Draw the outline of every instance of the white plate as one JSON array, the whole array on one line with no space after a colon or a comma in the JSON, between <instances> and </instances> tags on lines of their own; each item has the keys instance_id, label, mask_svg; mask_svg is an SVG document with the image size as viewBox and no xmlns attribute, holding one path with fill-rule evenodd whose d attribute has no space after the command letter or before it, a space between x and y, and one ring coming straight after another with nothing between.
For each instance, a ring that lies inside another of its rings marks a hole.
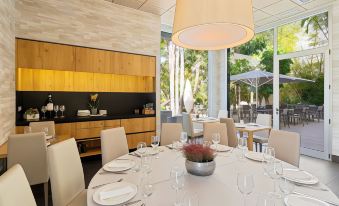
<instances>
[{"instance_id":1,"label":"white plate","mask_svg":"<svg viewBox=\"0 0 339 206\"><path fill-rule=\"evenodd\" d=\"M251 126L261 126L259 124L255 123L249 123L246 125Z\"/></svg>"},{"instance_id":2,"label":"white plate","mask_svg":"<svg viewBox=\"0 0 339 206\"><path fill-rule=\"evenodd\" d=\"M227 152L231 150L233 148L224 145L218 144L217 147L217 152ZM210 149L215 149L215 145L212 144L210 147L212 148Z\"/></svg>"},{"instance_id":3,"label":"white plate","mask_svg":"<svg viewBox=\"0 0 339 206\"><path fill-rule=\"evenodd\" d=\"M304 171L297 169L284 169L283 175L283 179L284 178L290 181L298 183L311 185L313 184L317 184L319 180L313 175L305 171Z\"/></svg>"},{"instance_id":4,"label":"white plate","mask_svg":"<svg viewBox=\"0 0 339 206\"><path fill-rule=\"evenodd\" d=\"M257 161L258 161L262 162L263 160L263 153L253 152L249 152L245 154L245 157L252 160Z\"/></svg>"},{"instance_id":5,"label":"white plate","mask_svg":"<svg viewBox=\"0 0 339 206\"><path fill-rule=\"evenodd\" d=\"M119 172L128 170L134 167L136 163L132 160L114 160L104 165L103 168L105 171L112 172Z\"/></svg>"},{"instance_id":6,"label":"white plate","mask_svg":"<svg viewBox=\"0 0 339 206\"><path fill-rule=\"evenodd\" d=\"M145 154L142 155L155 155L159 153L159 149L147 148L147 150ZM142 156L140 155L142 154L137 151L135 151L135 154L139 156Z\"/></svg>"},{"instance_id":7,"label":"white plate","mask_svg":"<svg viewBox=\"0 0 339 206\"><path fill-rule=\"evenodd\" d=\"M110 184L109 184L99 188L93 195L93 200L98 204L107 206L110 205L116 205L124 203L128 201L134 197L137 193L137 186L133 184L126 182L118 182ZM128 186L132 188L133 190L134 191L128 194L122 195L115 197L103 200L100 199L100 192L105 191L109 191L114 189L118 189L124 187L128 187Z\"/></svg>"},{"instance_id":8,"label":"white plate","mask_svg":"<svg viewBox=\"0 0 339 206\"><path fill-rule=\"evenodd\" d=\"M237 128L245 128L246 126L246 125L238 123L236 123L235 126Z\"/></svg>"},{"instance_id":9,"label":"white plate","mask_svg":"<svg viewBox=\"0 0 339 206\"><path fill-rule=\"evenodd\" d=\"M286 206L330 206L327 203L317 199L309 197L297 195L292 194L285 197L284 200Z\"/></svg>"},{"instance_id":10,"label":"white plate","mask_svg":"<svg viewBox=\"0 0 339 206\"><path fill-rule=\"evenodd\" d=\"M175 147L173 144L170 144L166 146L172 149L181 149L183 146L179 141L178 145L177 143Z\"/></svg>"}]
</instances>

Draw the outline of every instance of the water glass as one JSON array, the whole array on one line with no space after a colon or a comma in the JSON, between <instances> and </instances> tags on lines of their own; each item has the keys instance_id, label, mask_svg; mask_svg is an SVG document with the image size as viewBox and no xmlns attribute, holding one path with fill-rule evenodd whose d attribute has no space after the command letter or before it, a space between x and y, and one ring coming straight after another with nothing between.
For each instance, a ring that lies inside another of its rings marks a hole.
<instances>
[{"instance_id":1,"label":"water glass","mask_svg":"<svg viewBox=\"0 0 339 206\"><path fill-rule=\"evenodd\" d=\"M43 112L43 117L41 118L46 119L45 112L46 114L47 108L46 106L42 106L41 109L42 114Z\"/></svg>"},{"instance_id":2,"label":"water glass","mask_svg":"<svg viewBox=\"0 0 339 206\"><path fill-rule=\"evenodd\" d=\"M178 166L173 166L170 173L171 182L171 186L176 192L176 198L174 204L176 206L180 206L181 204L181 202L178 197L179 197L179 192L184 186L184 169Z\"/></svg>"},{"instance_id":3,"label":"water glass","mask_svg":"<svg viewBox=\"0 0 339 206\"><path fill-rule=\"evenodd\" d=\"M253 175L244 173L238 173L237 178L237 182L238 190L243 194L244 206L246 205L246 196L252 193L254 189L254 179Z\"/></svg>"},{"instance_id":4,"label":"water glass","mask_svg":"<svg viewBox=\"0 0 339 206\"><path fill-rule=\"evenodd\" d=\"M180 138L180 142L183 144L186 144L188 139L188 136L186 132L181 132Z\"/></svg>"},{"instance_id":5,"label":"water glass","mask_svg":"<svg viewBox=\"0 0 339 206\"><path fill-rule=\"evenodd\" d=\"M149 174L145 173L142 176L141 181L140 179L140 184L139 186L143 197L147 198L148 197L152 195L153 191L154 191L153 186L150 182L150 179Z\"/></svg>"},{"instance_id":6,"label":"water glass","mask_svg":"<svg viewBox=\"0 0 339 206\"><path fill-rule=\"evenodd\" d=\"M257 200L256 206L275 206L275 203L273 198L266 194L260 194Z\"/></svg>"},{"instance_id":7,"label":"water glass","mask_svg":"<svg viewBox=\"0 0 339 206\"><path fill-rule=\"evenodd\" d=\"M137 145L137 151L141 157L146 153L147 149L147 144L144 142L139 142Z\"/></svg>"},{"instance_id":8,"label":"water glass","mask_svg":"<svg viewBox=\"0 0 339 206\"><path fill-rule=\"evenodd\" d=\"M66 108L65 109L65 105L60 105L60 108L59 108L62 114L61 116L63 119L64 115L65 114L63 114Z\"/></svg>"},{"instance_id":9,"label":"water glass","mask_svg":"<svg viewBox=\"0 0 339 206\"><path fill-rule=\"evenodd\" d=\"M244 159L245 158L245 154L248 148L247 147L247 139L243 137L242 137L238 139L238 147L241 151L242 153L241 155L241 159Z\"/></svg>"},{"instance_id":10,"label":"water glass","mask_svg":"<svg viewBox=\"0 0 339 206\"><path fill-rule=\"evenodd\" d=\"M199 199L197 193L191 193L187 192L184 197L183 202L183 206L198 206L199 204Z\"/></svg>"},{"instance_id":11,"label":"water glass","mask_svg":"<svg viewBox=\"0 0 339 206\"><path fill-rule=\"evenodd\" d=\"M220 142L220 133L213 133L212 136L212 140L215 150L219 150L218 149L217 147Z\"/></svg>"},{"instance_id":12,"label":"water glass","mask_svg":"<svg viewBox=\"0 0 339 206\"><path fill-rule=\"evenodd\" d=\"M291 182L286 179L281 179L279 185L279 187L281 191L285 196L291 194L294 190L295 186Z\"/></svg>"},{"instance_id":13,"label":"water glass","mask_svg":"<svg viewBox=\"0 0 339 206\"><path fill-rule=\"evenodd\" d=\"M25 126L24 129L24 133L27 134L28 133L32 133L32 127L28 126Z\"/></svg>"},{"instance_id":14,"label":"water glass","mask_svg":"<svg viewBox=\"0 0 339 206\"><path fill-rule=\"evenodd\" d=\"M53 118L58 118L59 105L58 107L58 105L54 105L53 109L55 113L55 117Z\"/></svg>"},{"instance_id":15,"label":"water glass","mask_svg":"<svg viewBox=\"0 0 339 206\"><path fill-rule=\"evenodd\" d=\"M264 161L267 161L265 162L271 161L275 159L275 149L272 147L266 147L265 149L264 147L263 156Z\"/></svg>"},{"instance_id":16,"label":"water glass","mask_svg":"<svg viewBox=\"0 0 339 206\"><path fill-rule=\"evenodd\" d=\"M273 168L268 171L268 173L271 178L274 182L274 191L269 193L274 197L279 198L281 198L281 196L277 188L277 181L282 177L283 173L283 167L281 161L274 161L273 164Z\"/></svg>"},{"instance_id":17,"label":"water glass","mask_svg":"<svg viewBox=\"0 0 339 206\"><path fill-rule=\"evenodd\" d=\"M143 172L147 173L148 174L152 172L152 161L153 159L152 155L146 155L148 154L144 155L141 157L142 167Z\"/></svg>"}]
</instances>

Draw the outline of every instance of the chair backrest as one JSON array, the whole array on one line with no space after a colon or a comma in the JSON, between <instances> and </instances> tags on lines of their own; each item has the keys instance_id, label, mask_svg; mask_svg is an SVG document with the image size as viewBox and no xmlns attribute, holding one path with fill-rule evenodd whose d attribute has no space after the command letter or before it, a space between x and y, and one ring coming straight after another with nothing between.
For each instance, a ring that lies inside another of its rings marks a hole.
<instances>
[{"instance_id":1,"label":"chair backrest","mask_svg":"<svg viewBox=\"0 0 339 206\"><path fill-rule=\"evenodd\" d=\"M226 110L219 110L218 117L218 119L223 118L228 118L228 111Z\"/></svg>"},{"instance_id":2,"label":"chair backrest","mask_svg":"<svg viewBox=\"0 0 339 206\"><path fill-rule=\"evenodd\" d=\"M224 145L228 145L227 128L225 123L204 123L204 130L203 134L205 139L209 141L212 141L212 135L215 133L219 133L220 135L220 144Z\"/></svg>"},{"instance_id":3,"label":"chair backrest","mask_svg":"<svg viewBox=\"0 0 339 206\"><path fill-rule=\"evenodd\" d=\"M167 111L161 111L160 113L161 123L166 123L169 116L170 118L172 115L172 111L165 110Z\"/></svg>"},{"instance_id":4,"label":"chair backrest","mask_svg":"<svg viewBox=\"0 0 339 206\"><path fill-rule=\"evenodd\" d=\"M191 115L187 113L182 113L183 122L182 126L183 124L183 131L186 132L189 137L192 137L193 135L193 125L191 117Z\"/></svg>"},{"instance_id":5,"label":"chair backrest","mask_svg":"<svg viewBox=\"0 0 339 206\"><path fill-rule=\"evenodd\" d=\"M29 126L31 127L33 133L34 132L43 132L43 128L48 128L48 135L55 136L55 125L54 121L45 121L43 122L30 122Z\"/></svg>"},{"instance_id":6,"label":"chair backrest","mask_svg":"<svg viewBox=\"0 0 339 206\"><path fill-rule=\"evenodd\" d=\"M162 146L172 144L174 140L179 140L180 138L181 132L183 131L182 126L182 124L178 123L164 123L162 124L161 133L161 138L160 142Z\"/></svg>"},{"instance_id":7,"label":"chair backrest","mask_svg":"<svg viewBox=\"0 0 339 206\"><path fill-rule=\"evenodd\" d=\"M25 175L24 171L20 165L16 164L16 165L12 166L7 172L0 176L0 205L5 206L18 206L22 205L29 206L35 206L37 205L34 198L32 191L28 182Z\"/></svg>"},{"instance_id":8,"label":"chair backrest","mask_svg":"<svg viewBox=\"0 0 339 206\"><path fill-rule=\"evenodd\" d=\"M256 123L264 126L272 127L272 115L268 114L258 114L256 119ZM256 133L254 134L259 136L268 138L269 136L269 131L265 130L266 131L254 132Z\"/></svg>"},{"instance_id":9,"label":"chair backrest","mask_svg":"<svg viewBox=\"0 0 339 206\"><path fill-rule=\"evenodd\" d=\"M224 123L226 124L227 132L228 141L228 145L232 147L237 147L238 143L236 128L234 122L235 121L231 118L221 118L220 121L220 123Z\"/></svg>"},{"instance_id":10,"label":"chair backrest","mask_svg":"<svg viewBox=\"0 0 339 206\"><path fill-rule=\"evenodd\" d=\"M29 183L32 185L48 182L49 178L48 168L47 161L47 149L45 137L45 133L41 132L37 133L32 133L24 134L10 135L8 141L8 167L11 167L16 164L20 164L23 168L27 177Z\"/></svg>"},{"instance_id":11,"label":"chair backrest","mask_svg":"<svg viewBox=\"0 0 339 206\"><path fill-rule=\"evenodd\" d=\"M52 195L53 202L53 206L64 206L71 202L77 195L85 189L84 175L82 165L78 151L76 143L74 138L55 144L48 147L48 160L50 176Z\"/></svg>"},{"instance_id":12,"label":"chair backrest","mask_svg":"<svg viewBox=\"0 0 339 206\"><path fill-rule=\"evenodd\" d=\"M167 119L167 123L178 123L182 124L182 116L171 116L173 117L168 117Z\"/></svg>"},{"instance_id":13,"label":"chair backrest","mask_svg":"<svg viewBox=\"0 0 339 206\"><path fill-rule=\"evenodd\" d=\"M268 141L268 145L269 147L273 147L275 150L275 154L276 158L291 164L295 166L299 167L300 153L300 136L298 133L285 131L281 130L272 130Z\"/></svg>"},{"instance_id":14,"label":"chair backrest","mask_svg":"<svg viewBox=\"0 0 339 206\"><path fill-rule=\"evenodd\" d=\"M118 127L120 128L116 128L104 130L101 131L101 143L102 161L102 165L103 165L121 156L129 153L128 145L126 136L125 131L123 127Z\"/></svg>"}]
</instances>

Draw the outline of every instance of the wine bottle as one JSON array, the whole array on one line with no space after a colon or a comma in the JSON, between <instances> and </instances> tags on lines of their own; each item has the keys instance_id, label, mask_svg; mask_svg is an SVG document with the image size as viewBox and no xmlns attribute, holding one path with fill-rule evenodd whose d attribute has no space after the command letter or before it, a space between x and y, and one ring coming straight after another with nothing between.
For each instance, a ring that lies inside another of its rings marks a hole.
<instances>
[{"instance_id":1,"label":"wine bottle","mask_svg":"<svg viewBox=\"0 0 339 206\"><path fill-rule=\"evenodd\" d=\"M50 95L49 93L48 98L46 101L46 110L49 111L50 117L51 118L52 117L52 113L54 105L53 102L51 93Z\"/></svg>"}]
</instances>

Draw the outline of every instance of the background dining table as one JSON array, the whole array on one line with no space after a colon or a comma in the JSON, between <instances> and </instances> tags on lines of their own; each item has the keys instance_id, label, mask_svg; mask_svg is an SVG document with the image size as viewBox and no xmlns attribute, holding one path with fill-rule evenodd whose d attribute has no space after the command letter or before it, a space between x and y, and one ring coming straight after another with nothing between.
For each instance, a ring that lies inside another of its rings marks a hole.
<instances>
[{"instance_id":1,"label":"background dining table","mask_svg":"<svg viewBox=\"0 0 339 206\"><path fill-rule=\"evenodd\" d=\"M222 206L226 205L233 206L238 206L243 205L243 195L238 191L237 182L237 174L240 172L245 172L249 174L253 174L255 183L254 190L247 198L247 205L256 206L257 199L260 194L266 194L273 191L274 185L274 181L269 177L264 174L263 163L247 159L239 160L240 150L236 149L228 152L219 152L216 158L216 168L213 175L205 177L196 176L186 173L184 177L184 187L180 193L188 192L197 194L199 201L199 206ZM146 199L146 206L172 206L176 198L176 192L171 186L170 171L173 166L178 166L185 169L185 159L180 151L170 149L162 146L159 158L153 158L152 164L152 171L150 174L150 182L153 186L153 194ZM101 184L116 181L122 177L124 181L138 185L142 176L142 172L134 172L130 170L125 174L118 174L107 172L103 172L101 168L93 178L90 183L87 192L87 206L99 206L93 200L93 195L98 188L92 189L92 187ZM295 191L320 199L325 200L332 201L339 204L338 198L321 182L317 186L328 189L328 191L322 191L312 188L299 186L295 186ZM140 163L140 158L132 155L126 155L120 158L128 158ZM144 198L139 190L137 194L131 201L138 200ZM284 205L283 199L275 199L275 205L280 206ZM283 163L284 168L296 168L287 163ZM132 204L139 205L142 203Z\"/></svg>"},{"instance_id":2,"label":"background dining table","mask_svg":"<svg viewBox=\"0 0 339 206\"><path fill-rule=\"evenodd\" d=\"M258 125L260 124L255 124L251 123L245 124L236 123L235 126L237 131L241 133L240 134L241 138L243 135L243 133L247 133L247 144L248 150L253 151L253 140L254 134L255 132L264 131L268 131L270 132L272 128L268 126Z\"/></svg>"}]
</instances>

